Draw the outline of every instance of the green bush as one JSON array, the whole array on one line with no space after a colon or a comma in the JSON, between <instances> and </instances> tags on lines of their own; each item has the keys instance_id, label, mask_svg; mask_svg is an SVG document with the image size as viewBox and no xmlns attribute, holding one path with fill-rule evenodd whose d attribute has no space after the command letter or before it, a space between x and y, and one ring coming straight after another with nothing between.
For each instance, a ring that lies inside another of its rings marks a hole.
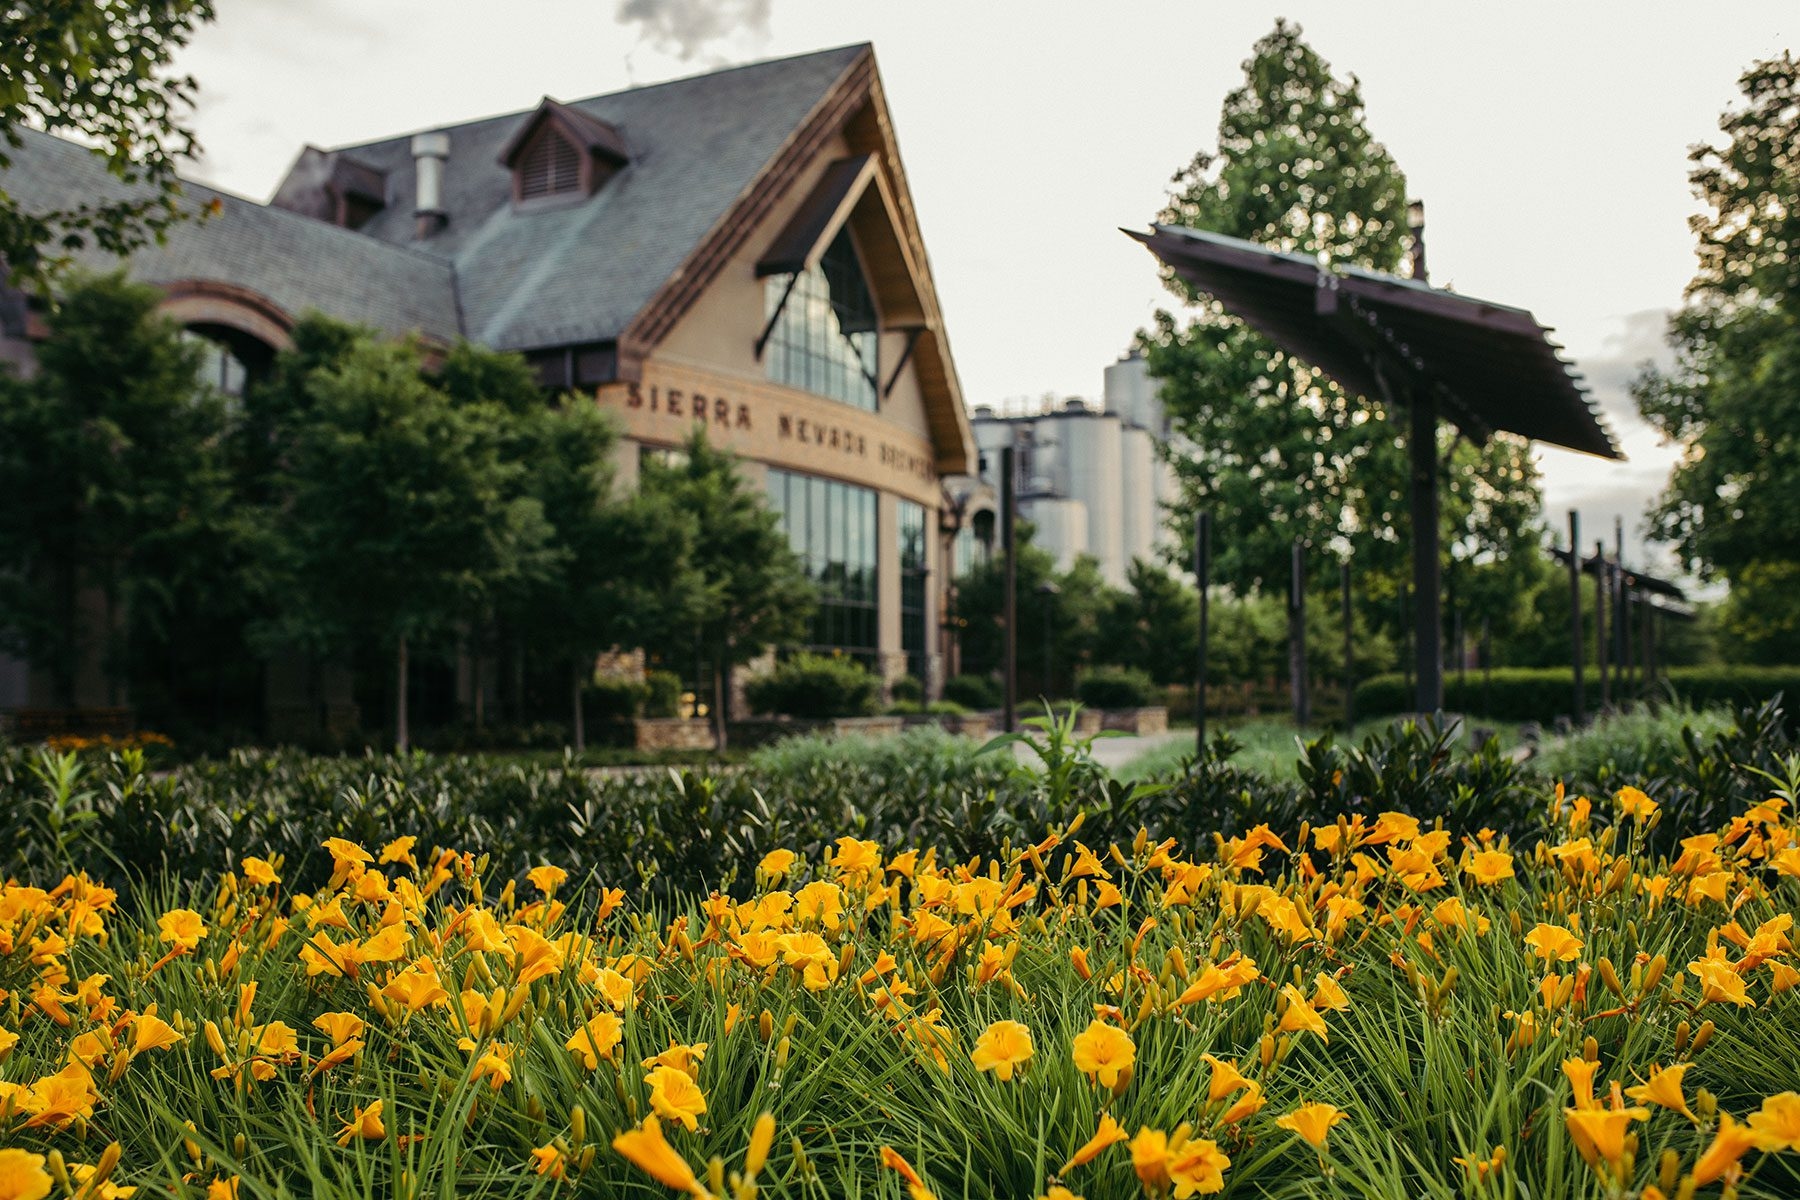
<instances>
[{"instance_id":1,"label":"green bush","mask_svg":"<svg viewBox=\"0 0 1800 1200\"><path fill-rule=\"evenodd\" d=\"M1490 682L1482 672L1445 673L1445 709L1505 720L1547 722L1574 713L1572 669L1562 668L1504 668L1492 670ZM1673 697L1695 708L1759 704L1777 695L1800 696L1800 666L1697 666L1671 668L1656 695ZM1358 685L1355 692L1356 715L1363 717L1409 712L1413 710L1413 695L1402 675L1390 673L1371 677ZM1599 707L1599 680L1591 666L1584 674L1585 702L1590 713ZM1634 688L1624 699L1638 698Z\"/></svg>"},{"instance_id":2,"label":"green bush","mask_svg":"<svg viewBox=\"0 0 1800 1200\"><path fill-rule=\"evenodd\" d=\"M1083 705L1101 709L1126 709L1150 706L1159 692L1148 673L1139 669L1110 666L1102 666L1083 672L1077 680L1076 694Z\"/></svg>"},{"instance_id":3,"label":"green bush","mask_svg":"<svg viewBox=\"0 0 1800 1200\"><path fill-rule=\"evenodd\" d=\"M1214 736L1201 762L1168 764L1147 779L1170 787L1140 792L1093 764L1062 772L1058 785L1022 769L1014 756L926 726L889 739L798 737L752 753L741 767L600 774L564 757L499 761L425 754L327 757L247 751L158 772L136 750L49 754L34 748L0 746L0 877L53 886L65 870L83 870L112 884L153 877L198 884L243 855L283 856L286 886L298 893L320 886L333 869L322 842L337 836L374 847L404 828L424 847L480 847L507 873L520 872L552 853L573 871L629 883L651 901L669 902L713 889L742 892L762 854L781 846L815 858L849 829L886 847L929 845L956 862L1020 846L1051 825L1085 814L1081 837L1091 845L1130 844L1141 826L1152 840L1337 819L1337 814L1397 810L1529 840L1553 779L1534 763L1514 764L1491 745L1471 752L1429 723L1395 722L1354 744L1327 737L1288 749L1299 769L1278 779L1247 767L1227 735ZM1779 705L1741 711L1731 729L1709 733L1691 727L1636 764L1586 763L1570 785L1599 799L1627 782L1642 787L1663 804L1664 818L1651 832L1661 852L1695 829L1713 828L1770 794L1769 772L1781 776L1798 748Z\"/></svg>"},{"instance_id":4,"label":"green bush","mask_svg":"<svg viewBox=\"0 0 1800 1200\"><path fill-rule=\"evenodd\" d=\"M904 675L895 679L890 685L890 696L895 703L921 703L924 698L923 685L918 679L910 675Z\"/></svg>"},{"instance_id":5,"label":"green bush","mask_svg":"<svg viewBox=\"0 0 1800 1200\"><path fill-rule=\"evenodd\" d=\"M624 678L606 678L591 683L584 691L584 713L589 717L602 720L629 720L642 715L648 689L644 683Z\"/></svg>"},{"instance_id":6,"label":"green bush","mask_svg":"<svg viewBox=\"0 0 1800 1200\"><path fill-rule=\"evenodd\" d=\"M987 710L1000 707L1003 702L1003 691L1000 684L984 676L968 675L958 675L947 680L943 690L944 699L972 710Z\"/></svg>"},{"instance_id":7,"label":"green bush","mask_svg":"<svg viewBox=\"0 0 1800 1200\"><path fill-rule=\"evenodd\" d=\"M1550 743L1531 761L1534 769L1579 791L1605 792L1614 781L1653 779L1673 774L1685 753L1684 731L1706 740L1735 728L1734 714L1725 708L1693 709L1678 703L1655 710L1639 708L1602 717L1587 728Z\"/></svg>"},{"instance_id":8,"label":"green bush","mask_svg":"<svg viewBox=\"0 0 1800 1200\"><path fill-rule=\"evenodd\" d=\"M647 672L644 685L645 693L640 715L650 718L672 718L681 715L682 682L679 676L669 671L654 670Z\"/></svg>"},{"instance_id":9,"label":"green bush","mask_svg":"<svg viewBox=\"0 0 1800 1200\"><path fill-rule=\"evenodd\" d=\"M773 672L751 681L745 688L746 698L755 711L808 719L865 716L875 713L880 680L858 662L851 658L801 653L778 664Z\"/></svg>"}]
</instances>

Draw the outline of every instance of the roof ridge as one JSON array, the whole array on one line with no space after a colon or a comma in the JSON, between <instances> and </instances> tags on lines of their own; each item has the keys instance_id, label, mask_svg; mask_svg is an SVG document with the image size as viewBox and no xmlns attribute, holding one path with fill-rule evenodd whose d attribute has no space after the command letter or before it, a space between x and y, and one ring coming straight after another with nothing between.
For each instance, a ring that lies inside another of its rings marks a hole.
<instances>
[{"instance_id":1,"label":"roof ridge","mask_svg":"<svg viewBox=\"0 0 1800 1200\"><path fill-rule=\"evenodd\" d=\"M872 43L863 41L772 58L761 59L649 83L630 86L557 102L567 106L578 106L618 96L651 91L750 70L872 47ZM526 117L536 112L545 98L557 99L544 92L532 106L472 118L418 127L399 132L323 148L328 153L339 153L407 139L419 133L445 131L471 127L493 122Z\"/></svg>"}]
</instances>

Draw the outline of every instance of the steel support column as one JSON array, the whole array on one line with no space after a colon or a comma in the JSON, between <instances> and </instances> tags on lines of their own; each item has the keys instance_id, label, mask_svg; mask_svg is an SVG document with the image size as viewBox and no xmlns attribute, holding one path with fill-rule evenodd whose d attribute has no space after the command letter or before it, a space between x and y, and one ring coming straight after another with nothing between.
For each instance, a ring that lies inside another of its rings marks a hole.
<instances>
[{"instance_id":1,"label":"steel support column","mask_svg":"<svg viewBox=\"0 0 1800 1200\"><path fill-rule=\"evenodd\" d=\"M1017 727L1017 593L1015 449L1011 445L1001 448L1002 547L1004 560L1003 606L1002 612L1003 640L1004 731L1012 733Z\"/></svg>"},{"instance_id":2,"label":"steel support column","mask_svg":"<svg viewBox=\"0 0 1800 1200\"><path fill-rule=\"evenodd\" d=\"M1409 398L1409 449L1411 482L1410 515L1413 546L1414 658L1416 677L1415 709L1421 713L1436 713L1443 705L1443 667L1439 517L1436 438L1437 405L1433 396L1417 392Z\"/></svg>"},{"instance_id":3,"label":"steel support column","mask_svg":"<svg viewBox=\"0 0 1800 1200\"><path fill-rule=\"evenodd\" d=\"M1573 509L1568 512L1570 556L1569 567L1571 606L1571 633L1573 684L1573 720L1576 727L1584 724L1586 719L1584 688L1585 639L1583 635L1581 572L1579 542L1579 513Z\"/></svg>"}]
</instances>

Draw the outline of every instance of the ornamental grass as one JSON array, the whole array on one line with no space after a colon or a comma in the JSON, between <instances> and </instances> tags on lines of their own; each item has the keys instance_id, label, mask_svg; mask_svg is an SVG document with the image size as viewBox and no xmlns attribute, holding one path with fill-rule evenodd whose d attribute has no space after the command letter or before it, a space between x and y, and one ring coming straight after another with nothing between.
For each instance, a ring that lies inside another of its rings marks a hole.
<instances>
[{"instance_id":1,"label":"ornamental grass","mask_svg":"<svg viewBox=\"0 0 1800 1200\"><path fill-rule=\"evenodd\" d=\"M905 1197L1424 1196L1641 1198L1800 1195L1800 972L1790 937L1800 886L1800 833L1787 797L1771 798L1653 854L1656 801L1630 788L1604 802L1548 796L1529 852L1486 830L1449 830L1396 812L1178 845L1173 840L1087 845L1080 818L994 856L960 863L845 836L816 860L780 850L764 858L752 885L670 906L544 864L517 880L493 879L479 852L331 839L329 881L290 893L280 859L246 858L205 885L145 882L126 898L78 873L47 888L9 882L0 898L0 1197L516 1196Z\"/></svg>"}]
</instances>

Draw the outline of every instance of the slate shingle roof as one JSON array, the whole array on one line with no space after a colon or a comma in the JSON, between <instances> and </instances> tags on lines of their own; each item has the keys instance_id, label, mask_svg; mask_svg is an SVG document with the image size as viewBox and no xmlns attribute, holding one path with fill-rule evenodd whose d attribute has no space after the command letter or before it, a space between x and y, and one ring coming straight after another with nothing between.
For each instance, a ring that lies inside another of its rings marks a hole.
<instances>
[{"instance_id":1,"label":"slate shingle roof","mask_svg":"<svg viewBox=\"0 0 1800 1200\"><path fill-rule=\"evenodd\" d=\"M397 336L416 331L443 341L454 340L460 331L452 266L440 257L382 242L345 229L188 182L182 204L196 213L217 198L220 212L204 221L186 220L170 228L163 244L140 248L124 262L132 278L164 285L187 280L225 281L261 294L295 318L314 309ZM21 145L10 151L12 165L0 174L0 185L28 211L60 210L85 201L124 199L135 190L109 173L102 160L84 147L41 132L19 128ZM101 272L119 268L119 258L91 246L73 255L79 267Z\"/></svg>"},{"instance_id":2,"label":"slate shingle roof","mask_svg":"<svg viewBox=\"0 0 1800 1200\"><path fill-rule=\"evenodd\" d=\"M496 161L507 141L534 109L445 128L451 143L442 186L448 226L427 240L414 241L414 171L410 135L342 148L338 150L387 173L387 207L360 228L360 234L444 256L455 264L466 336L496 348L518 350L614 340L773 158L867 46L854 45L571 102L568 106L607 121L623 135L631 163L607 180L594 196L562 206L513 210L510 174Z\"/></svg>"},{"instance_id":3,"label":"slate shingle roof","mask_svg":"<svg viewBox=\"0 0 1800 1200\"><path fill-rule=\"evenodd\" d=\"M216 198L223 208L216 217L172 227L164 243L132 254L126 266L136 279L164 284L197 279L230 283L261 294L295 317L313 308L395 335L416 331L445 342L460 335L499 349L520 350L615 340L759 175L868 46L856 45L730 69L573 102L569 107L606 121L622 134L631 160L592 196L571 203L514 211L510 173L496 159L508 140L537 108L442 128L451 142L442 185L448 225L428 239L416 238L411 134L332 151L385 174L386 206L354 231L275 205L262 205L189 181L184 202L197 211ZM22 142L0 184L30 210L66 207L82 198L121 197L129 191L87 149L48 135L21 129ZM91 248L76 255L81 266L104 271L120 265L111 255Z\"/></svg>"}]
</instances>

